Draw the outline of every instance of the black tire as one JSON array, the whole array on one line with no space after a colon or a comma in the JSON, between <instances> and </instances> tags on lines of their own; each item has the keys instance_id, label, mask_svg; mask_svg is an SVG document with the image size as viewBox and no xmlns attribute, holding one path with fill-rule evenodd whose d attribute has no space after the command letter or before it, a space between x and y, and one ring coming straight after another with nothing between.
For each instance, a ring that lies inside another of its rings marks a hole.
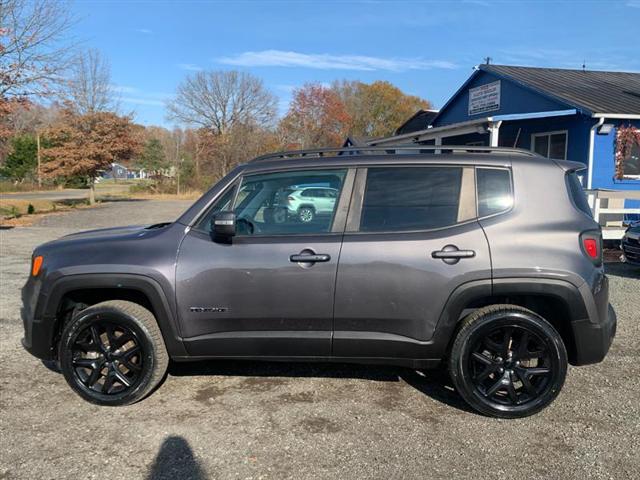
<instances>
[{"instance_id":1,"label":"black tire","mask_svg":"<svg viewBox=\"0 0 640 480\"><path fill-rule=\"evenodd\" d=\"M560 336L551 324L532 311L515 305L493 305L476 310L461 323L449 355L449 373L455 388L465 401L475 410L485 415L502 418L519 418L533 415L548 406L558 395L565 381L568 363L566 349Z\"/></svg>"},{"instance_id":2,"label":"black tire","mask_svg":"<svg viewBox=\"0 0 640 480\"><path fill-rule=\"evenodd\" d=\"M114 300L96 304L77 313L64 327L59 348L60 365L65 378L72 389L87 401L100 405L109 406L129 405L145 397L161 382L167 370L169 359L163 339L155 318L149 310L137 304L126 301Z\"/></svg>"},{"instance_id":3,"label":"black tire","mask_svg":"<svg viewBox=\"0 0 640 480\"><path fill-rule=\"evenodd\" d=\"M307 206L303 206L298 209L298 219L303 223L308 223L312 222L315 217L315 211L313 207Z\"/></svg>"}]
</instances>

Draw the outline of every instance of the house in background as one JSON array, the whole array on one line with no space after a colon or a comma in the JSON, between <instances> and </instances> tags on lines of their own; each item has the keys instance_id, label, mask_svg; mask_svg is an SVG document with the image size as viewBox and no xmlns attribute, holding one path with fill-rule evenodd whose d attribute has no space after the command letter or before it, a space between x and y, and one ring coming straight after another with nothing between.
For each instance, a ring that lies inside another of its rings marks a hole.
<instances>
[{"instance_id":1,"label":"house in background","mask_svg":"<svg viewBox=\"0 0 640 480\"><path fill-rule=\"evenodd\" d=\"M632 190L640 190L640 166L637 146L624 163L624 174L622 178L615 178L615 157L616 131L622 126L640 127L640 73L590 71L493 65L480 65L470 77L446 103L423 130L406 129L415 122L415 115L401 126L397 135L372 141L370 145L385 145L415 143L442 145L501 146L528 149L550 158L567 159L583 162L589 169L584 180L585 188L602 188Z\"/></svg>"},{"instance_id":2,"label":"house in background","mask_svg":"<svg viewBox=\"0 0 640 480\"><path fill-rule=\"evenodd\" d=\"M428 123L419 123L420 112L410 119L391 137L373 140L368 144L379 146L415 143L423 144L515 147L534 151L549 158L564 159L582 162L587 168L582 178L585 189L600 189L634 191L624 199L620 193L608 195L606 205L607 209L640 208L640 196L640 148L636 143L622 160L622 169L616 172L617 133L622 128L640 129L640 73L576 70L495 65L480 65Z\"/></svg>"},{"instance_id":3,"label":"house in background","mask_svg":"<svg viewBox=\"0 0 640 480\"><path fill-rule=\"evenodd\" d=\"M395 135L402 135L404 134L422 130L429 128L438 114L438 110L419 110L399 127L395 130Z\"/></svg>"}]
</instances>

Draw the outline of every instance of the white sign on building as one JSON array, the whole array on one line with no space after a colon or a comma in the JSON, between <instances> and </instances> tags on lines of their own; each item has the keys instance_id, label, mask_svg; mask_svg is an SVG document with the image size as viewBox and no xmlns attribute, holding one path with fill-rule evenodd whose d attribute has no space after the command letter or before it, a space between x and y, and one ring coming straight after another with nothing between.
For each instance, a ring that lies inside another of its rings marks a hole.
<instances>
[{"instance_id":1,"label":"white sign on building","mask_svg":"<svg viewBox=\"0 0 640 480\"><path fill-rule=\"evenodd\" d=\"M481 86L469 89L469 93L468 116L499 110L500 106L501 81L496 81Z\"/></svg>"}]
</instances>

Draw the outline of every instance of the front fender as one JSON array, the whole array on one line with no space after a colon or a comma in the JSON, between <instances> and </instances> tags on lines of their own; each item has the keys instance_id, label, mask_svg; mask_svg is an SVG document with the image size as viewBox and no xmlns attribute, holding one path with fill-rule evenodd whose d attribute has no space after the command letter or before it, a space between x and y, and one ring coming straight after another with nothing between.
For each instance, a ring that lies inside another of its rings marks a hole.
<instances>
[{"instance_id":1,"label":"front fender","mask_svg":"<svg viewBox=\"0 0 640 480\"><path fill-rule=\"evenodd\" d=\"M51 286L46 293L41 294L41 300L38 304L34 317L41 319L43 323L55 322L62 297L75 290L98 289L111 289L134 290L144 294L151 304L170 356L182 356L187 354L182 342L175 309L175 305L170 294L165 293L160 283L153 278L145 274L99 273L85 273L69 274L69 272L61 272L57 279L53 279Z\"/></svg>"}]
</instances>

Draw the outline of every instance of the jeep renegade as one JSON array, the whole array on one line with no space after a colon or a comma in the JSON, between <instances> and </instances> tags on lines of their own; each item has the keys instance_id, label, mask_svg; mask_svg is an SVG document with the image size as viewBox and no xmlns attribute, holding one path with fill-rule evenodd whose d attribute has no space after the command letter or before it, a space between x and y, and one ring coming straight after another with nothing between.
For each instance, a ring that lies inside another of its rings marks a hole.
<instances>
[{"instance_id":1,"label":"jeep renegade","mask_svg":"<svg viewBox=\"0 0 640 480\"><path fill-rule=\"evenodd\" d=\"M70 235L35 248L29 278L23 290L24 347L38 358L57 361L70 387L86 400L102 405L128 405L148 395L163 380L169 360L251 359L391 364L419 369L446 365L455 389L470 406L483 414L510 419L536 413L554 401L563 386L568 366L599 363L607 353L616 330L616 316L608 301L608 280L604 273L601 229L592 218L577 173L584 164L553 160L525 151L502 148L422 146L287 152L264 156L234 169L174 222L89 231ZM337 193L327 215L291 215L286 197L309 188Z\"/></svg>"}]
</instances>

